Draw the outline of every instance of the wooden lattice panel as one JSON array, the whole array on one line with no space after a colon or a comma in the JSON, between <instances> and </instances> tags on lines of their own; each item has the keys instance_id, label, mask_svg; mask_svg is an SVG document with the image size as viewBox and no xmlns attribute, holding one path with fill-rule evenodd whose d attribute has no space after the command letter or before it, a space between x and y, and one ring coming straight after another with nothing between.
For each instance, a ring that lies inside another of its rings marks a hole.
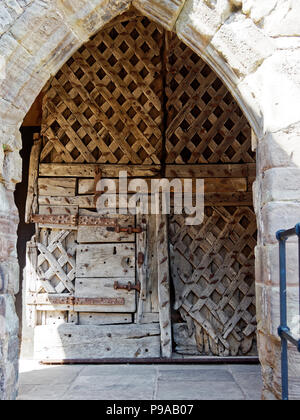
<instances>
[{"instance_id":1,"label":"wooden lattice panel","mask_svg":"<svg viewBox=\"0 0 300 420\"><path fill-rule=\"evenodd\" d=\"M174 215L170 221L171 263L171 268L176 297L175 310L179 311L181 317L186 322L190 337L194 336L196 344L194 353L223 356L250 355L256 354L256 327L254 261L254 248L256 244L256 219L252 208L246 207L206 207L204 223L200 226L186 226L184 216Z\"/></svg>"},{"instance_id":2,"label":"wooden lattice panel","mask_svg":"<svg viewBox=\"0 0 300 420\"><path fill-rule=\"evenodd\" d=\"M41 155L41 162L53 162L130 164L160 164L162 148L163 113L162 109L163 85L161 50L163 41L163 30L156 24L151 22L145 17L138 16L132 12L127 12L114 20L73 55L52 80L43 101L43 121L42 130L44 145Z\"/></svg>"},{"instance_id":3,"label":"wooden lattice panel","mask_svg":"<svg viewBox=\"0 0 300 420\"><path fill-rule=\"evenodd\" d=\"M51 294L70 293L74 293L74 286L76 265L75 261L76 243L76 234L74 231L66 230L54 230L42 229L40 242L37 242L38 255L37 264L37 275L40 280L40 292L46 292Z\"/></svg>"},{"instance_id":4,"label":"wooden lattice panel","mask_svg":"<svg viewBox=\"0 0 300 420\"><path fill-rule=\"evenodd\" d=\"M173 34L168 34L168 53L166 75L167 117L166 145L167 151L166 163L190 164L203 163L247 163L254 162L255 158L251 148L251 130L249 124L228 90L217 76L203 60Z\"/></svg>"}]
</instances>

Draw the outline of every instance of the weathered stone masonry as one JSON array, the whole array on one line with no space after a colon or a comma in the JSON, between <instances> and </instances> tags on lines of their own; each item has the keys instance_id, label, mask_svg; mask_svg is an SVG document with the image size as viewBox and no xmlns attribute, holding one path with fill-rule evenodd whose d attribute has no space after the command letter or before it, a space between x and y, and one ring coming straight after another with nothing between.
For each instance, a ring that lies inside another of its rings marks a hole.
<instances>
[{"instance_id":1,"label":"weathered stone masonry","mask_svg":"<svg viewBox=\"0 0 300 420\"><path fill-rule=\"evenodd\" d=\"M23 119L37 95L47 81L75 51L107 22L133 5L152 19L161 23L167 29L176 31L179 37L205 60L222 79L235 97L253 128L253 144L257 149L257 177L255 191L255 201L259 232L256 260L259 354L263 369L264 383L263 398L280 398L280 347L276 332L279 320L277 243L274 235L277 229L290 227L300 220L300 149L299 145L300 127L300 2L296 0L76 0L2 0L0 7L0 63L4 63L7 77L0 81L0 171L1 176L0 203L0 228L1 232L0 255L0 399L12 399L16 396L17 378L17 338L18 322L15 314L13 297L18 291L17 279L16 238L17 214L13 200L14 184L20 181L21 161L19 154L21 143L19 129ZM289 276L289 305L290 317L297 313L297 267L295 263L296 244L292 242L289 246L290 271ZM299 369L300 356L291 349L290 354L290 397L299 398L300 394Z\"/></svg>"}]
</instances>

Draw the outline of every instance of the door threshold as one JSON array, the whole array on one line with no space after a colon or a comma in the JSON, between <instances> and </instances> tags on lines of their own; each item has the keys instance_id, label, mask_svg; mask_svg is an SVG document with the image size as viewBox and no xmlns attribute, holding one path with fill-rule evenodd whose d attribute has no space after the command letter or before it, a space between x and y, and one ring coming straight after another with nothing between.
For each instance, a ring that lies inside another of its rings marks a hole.
<instances>
[{"instance_id":1,"label":"door threshold","mask_svg":"<svg viewBox=\"0 0 300 420\"><path fill-rule=\"evenodd\" d=\"M130 364L134 365L147 364L195 364L259 364L259 358L255 356L226 357L206 356L181 356L176 354L169 358L116 358L90 359L78 359L46 360L39 361L40 364L45 365L66 365L89 364L93 365L112 364Z\"/></svg>"}]
</instances>

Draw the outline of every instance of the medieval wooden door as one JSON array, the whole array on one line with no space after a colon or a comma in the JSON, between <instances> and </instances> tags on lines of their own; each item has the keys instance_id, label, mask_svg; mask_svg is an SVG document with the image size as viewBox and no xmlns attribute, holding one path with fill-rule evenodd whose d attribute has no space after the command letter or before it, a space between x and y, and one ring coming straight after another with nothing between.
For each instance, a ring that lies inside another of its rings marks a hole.
<instances>
[{"instance_id":1,"label":"medieval wooden door","mask_svg":"<svg viewBox=\"0 0 300 420\"><path fill-rule=\"evenodd\" d=\"M82 360L114 358L144 358L171 357L173 349L182 354L240 355L255 352L255 329L253 257L256 228L252 206L251 185L255 171L255 160L251 150L250 127L227 89L203 61L175 36L132 10L115 19L76 52L44 88L42 128L32 148L26 214L27 222L36 223L36 233L27 246L26 289L27 322L35 329L35 354L40 360ZM97 183L101 178L117 179L121 171L127 171L129 179L142 178L149 186L153 178L205 178L206 217L204 227L185 227L184 216L137 214L100 214L96 211Z\"/></svg>"}]
</instances>

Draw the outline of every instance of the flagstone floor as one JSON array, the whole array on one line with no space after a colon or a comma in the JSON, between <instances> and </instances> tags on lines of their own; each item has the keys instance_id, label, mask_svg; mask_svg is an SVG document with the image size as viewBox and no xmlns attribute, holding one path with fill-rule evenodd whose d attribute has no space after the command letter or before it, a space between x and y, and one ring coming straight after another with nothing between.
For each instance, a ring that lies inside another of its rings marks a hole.
<instances>
[{"instance_id":1,"label":"flagstone floor","mask_svg":"<svg viewBox=\"0 0 300 420\"><path fill-rule=\"evenodd\" d=\"M84 365L48 366L40 365L36 362L23 360L20 364L20 379L19 400L260 400L262 386L260 365Z\"/></svg>"}]
</instances>

